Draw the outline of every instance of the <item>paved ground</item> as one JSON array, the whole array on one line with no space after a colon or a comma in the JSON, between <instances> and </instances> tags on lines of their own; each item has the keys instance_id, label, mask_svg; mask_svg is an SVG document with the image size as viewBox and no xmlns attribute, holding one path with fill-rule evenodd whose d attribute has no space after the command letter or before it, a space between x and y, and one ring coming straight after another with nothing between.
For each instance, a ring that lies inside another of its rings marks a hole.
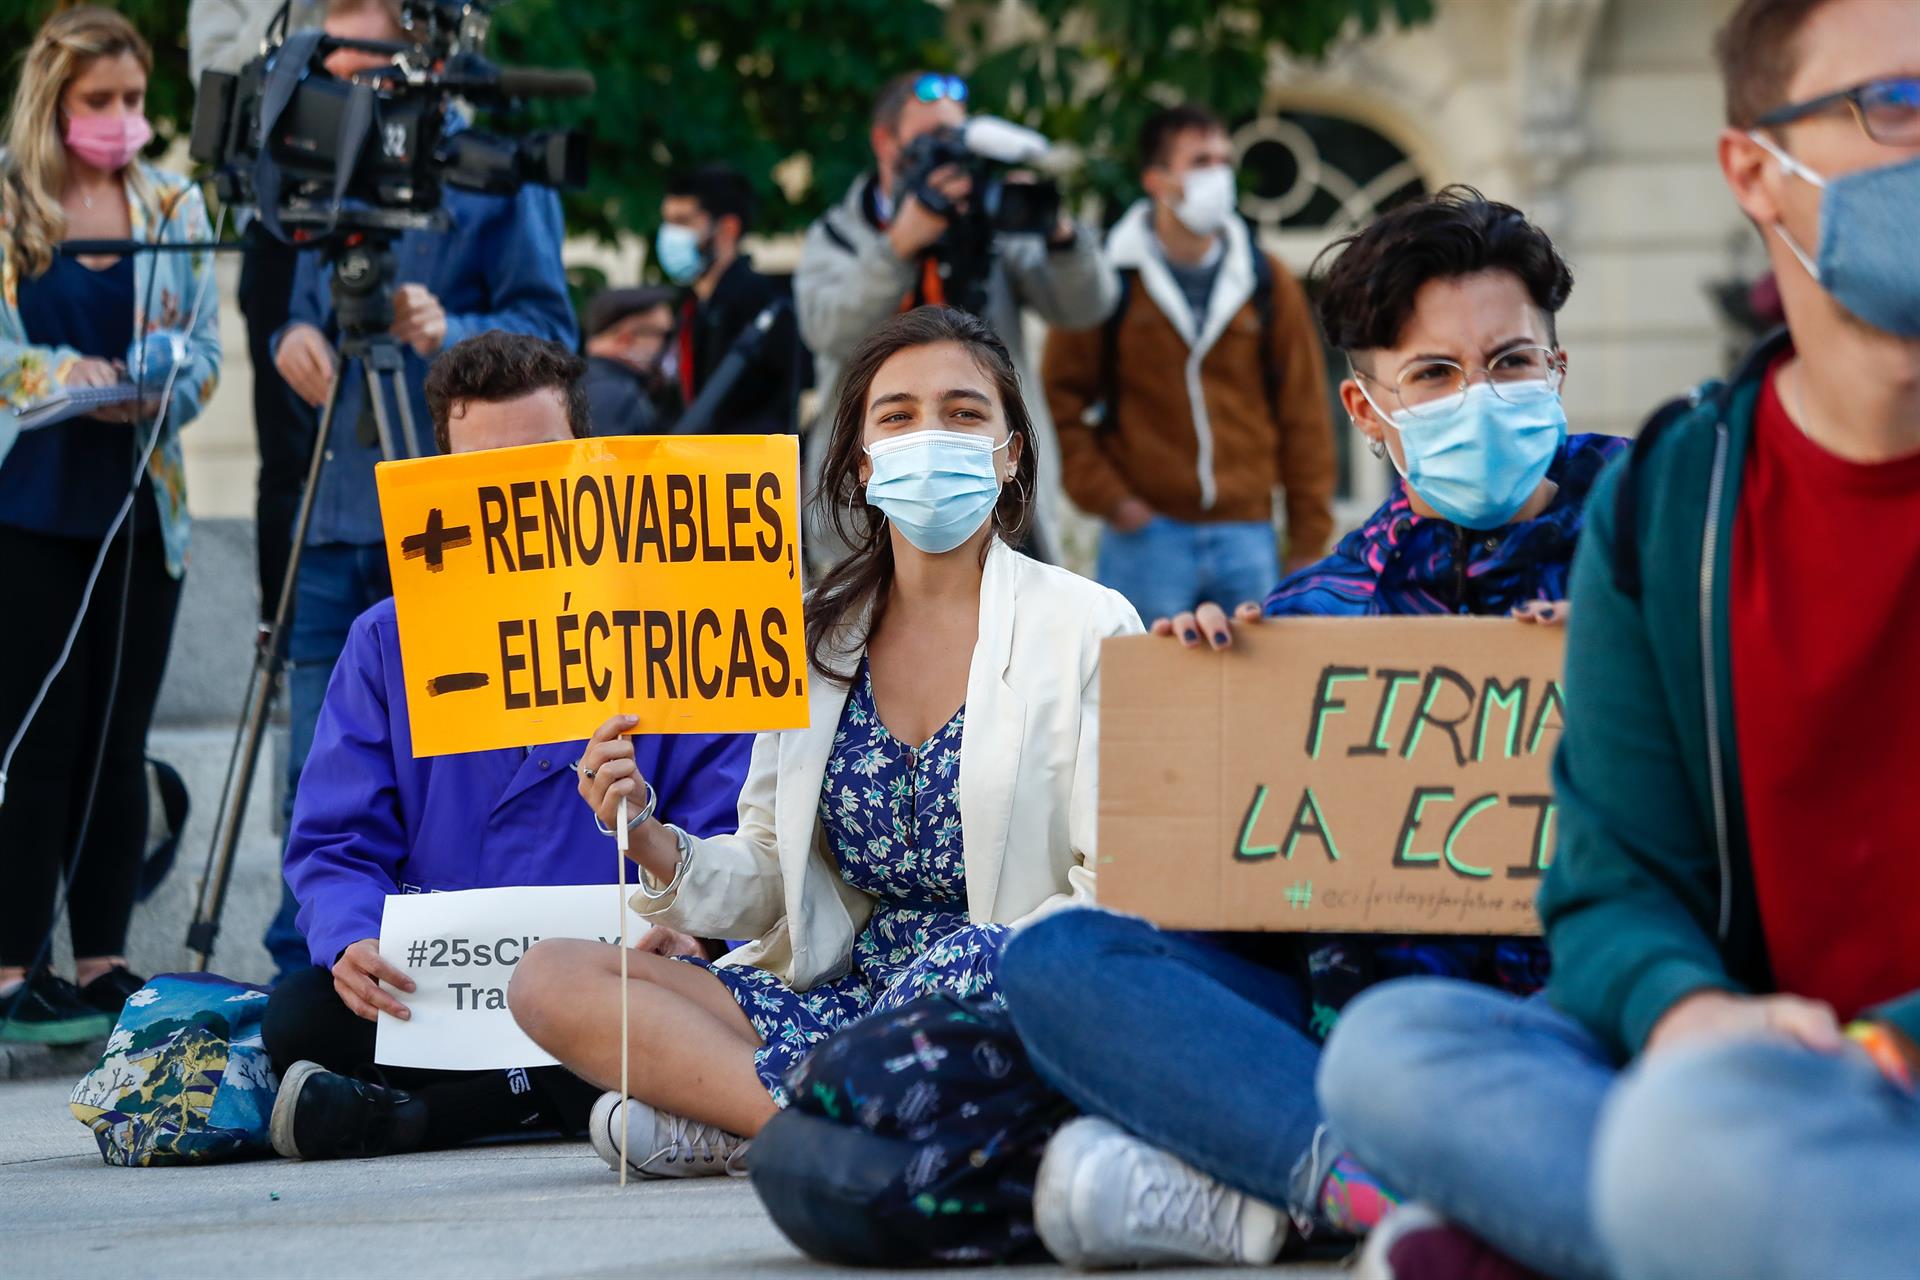
<instances>
[{"instance_id":1,"label":"paved ground","mask_svg":"<svg viewBox=\"0 0 1920 1280\"><path fill-rule=\"evenodd\" d=\"M275 1159L199 1169L121 1169L102 1166L91 1134L65 1110L66 1082L0 1083L0 1277L199 1276L220 1272L302 1280L308 1277L582 1277L642 1275L668 1277L800 1276L825 1278L843 1273L808 1263L783 1241L744 1182L631 1183L623 1192L584 1144L526 1144L369 1161L303 1164ZM1329 1277L1333 1268L1289 1267L1288 1277ZM1055 1268L996 1270L993 1275L1058 1275ZM1219 1276L1218 1270L1159 1275Z\"/></svg>"}]
</instances>

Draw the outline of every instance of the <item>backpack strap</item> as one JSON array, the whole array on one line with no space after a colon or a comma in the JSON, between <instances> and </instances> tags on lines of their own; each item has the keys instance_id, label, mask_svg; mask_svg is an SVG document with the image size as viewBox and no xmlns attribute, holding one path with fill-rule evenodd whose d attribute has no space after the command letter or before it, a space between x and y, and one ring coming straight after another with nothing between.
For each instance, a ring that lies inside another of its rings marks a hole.
<instances>
[{"instance_id":1,"label":"backpack strap","mask_svg":"<svg viewBox=\"0 0 1920 1280\"><path fill-rule=\"evenodd\" d=\"M1275 310L1275 282L1272 262L1260 247L1249 223L1249 241L1252 255L1254 280L1251 300L1255 308L1259 329L1259 355L1263 391L1270 416L1277 427L1280 422L1281 373L1273 339L1276 327Z\"/></svg>"},{"instance_id":2,"label":"backpack strap","mask_svg":"<svg viewBox=\"0 0 1920 1280\"><path fill-rule=\"evenodd\" d=\"M1625 471L1615 495L1616 534L1613 549L1612 577L1617 590L1630 599L1640 600L1644 583L1638 517L1643 466L1661 435L1676 422L1693 412L1706 400L1723 401L1726 384L1714 380L1703 384L1686 395L1674 398L1657 408L1644 424L1631 444Z\"/></svg>"},{"instance_id":3,"label":"backpack strap","mask_svg":"<svg viewBox=\"0 0 1920 1280\"><path fill-rule=\"evenodd\" d=\"M1098 434L1109 434L1117 430L1119 397L1118 352L1120 331L1125 319L1137 270L1130 268L1120 268L1117 273L1119 287L1115 306L1102 326L1098 390L1098 397L1083 416L1083 420Z\"/></svg>"}]
</instances>

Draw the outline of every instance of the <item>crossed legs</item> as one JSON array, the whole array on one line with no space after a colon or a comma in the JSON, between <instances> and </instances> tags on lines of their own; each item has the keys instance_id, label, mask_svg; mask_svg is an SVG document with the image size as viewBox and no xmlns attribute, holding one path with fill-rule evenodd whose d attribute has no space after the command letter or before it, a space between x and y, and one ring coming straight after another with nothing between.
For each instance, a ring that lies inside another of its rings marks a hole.
<instances>
[{"instance_id":1,"label":"crossed legs","mask_svg":"<svg viewBox=\"0 0 1920 1280\"><path fill-rule=\"evenodd\" d=\"M778 1108L755 1072L755 1054L762 1041L726 986L707 969L651 954L630 952L625 993L629 1011L628 1094L661 1110L752 1138ZM516 967L508 998L516 1020L529 1037L579 1075L611 1090L620 1084L620 958L616 945L552 938L535 944Z\"/></svg>"}]
</instances>

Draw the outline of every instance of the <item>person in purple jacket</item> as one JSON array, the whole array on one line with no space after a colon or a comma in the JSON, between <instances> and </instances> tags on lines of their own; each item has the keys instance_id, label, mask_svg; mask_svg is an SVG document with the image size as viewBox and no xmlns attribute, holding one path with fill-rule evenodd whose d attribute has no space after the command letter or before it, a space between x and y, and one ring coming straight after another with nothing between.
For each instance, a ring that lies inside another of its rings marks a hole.
<instances>
[{"instance_id":1,"label":"person in purple jacket","mask_svg":"<svg viewBox=\"0 0 1920 1280\"><path fill-rule=\"evenodd\" d=\"M584 741L418 759L413 757L394 603L388 598L355 620L328 688L294 808L284 867L314 964L275 986L262 1032L281 1085L270 1128L275 1149L292 1159L367 1156L434 1148L533 1129L581 1133L599 1090L560 1067L466 1072L396 1069L373 1068L377 1013L409 1017L404 1002L380 983L408 992L414 983L378 956L378 935L386 896L393 894L523 885L565 885L612 881L609 842L577 799L569 763L582 756ZM590 434L581 359L553 342L495 331L459 343L435 363L425 389L443 453L563 440ZM732 832L752 738L745 735L676 735L632 739L657 792L659 812L702 836ZM661 954L703 954L694 938L656 928L641 946Z\"/></svg>"}]
</instances>

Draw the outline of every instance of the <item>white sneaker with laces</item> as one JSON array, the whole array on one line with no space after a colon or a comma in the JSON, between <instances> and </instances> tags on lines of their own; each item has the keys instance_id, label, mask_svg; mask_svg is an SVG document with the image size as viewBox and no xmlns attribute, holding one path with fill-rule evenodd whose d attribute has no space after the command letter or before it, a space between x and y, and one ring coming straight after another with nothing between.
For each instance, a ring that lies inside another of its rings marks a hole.
<instances>
[{"instance_id":1,"label":"white sneaker with laces","mask_svg":"<svg viewBox=\"0 0 1920 1280\"><path fill-rule=\"evenodd\" d=\"M1043 1243L1061 1263L1083 1269L1177 1263L1264 1264L1275 1260L1291 1228L1285 1212L1230 1188L1102 1119L1087 1117L1066 1124L1049 1143L1039 1171L1035 1194L1035 1222Z\"/></svg>"},{"instance_id":2,"label":"white sneaker with laces","mask_svg":"<svg viewBox=\"0 0 1920 1280\"><path fill-rule=\"evenodd\" d=\"M751 1144L748 1140L713 1127L662 1111L632 1098L626 1100L629 1169L641 1178L682 1178L745 1175L744 1156ZM616 1174L620 1168L621 1114L619 1093L610 1090L597 1101L590 1115L589 1134L592 1147Z\"/></svg>"}]
</instances>

